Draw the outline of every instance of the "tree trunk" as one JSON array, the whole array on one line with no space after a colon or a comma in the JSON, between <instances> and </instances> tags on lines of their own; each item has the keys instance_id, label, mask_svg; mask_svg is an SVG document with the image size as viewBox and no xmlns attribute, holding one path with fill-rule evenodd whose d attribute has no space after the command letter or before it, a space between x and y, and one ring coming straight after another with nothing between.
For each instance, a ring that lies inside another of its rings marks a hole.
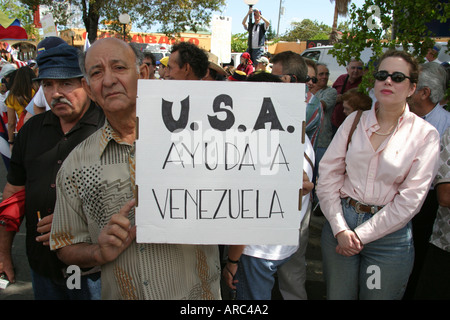
<instances>
[{"instance_id":1,"label":"tree trunk","mask_svg":"<svg viewBox=\"0 0 450 320\"><path fill-rule=\"evenodd\" d=\"M97 38L97 34L100 16L99 13L99 8L103 5L101 1L97 1L81 0L82 12L82 18L87 32L87 36L90 44L94 43Z\"/></svg>"},{"instance_id":2,"label":"tree trunk","mask_svg":"<svg viewBox=\"0 0 450 320\"><path fill-rule=\"evenodd\" d=\"M88 35L89 43L92 44L96 41L99 22L99 15L91 12L90 10L88 17L89 22L89 26L86 26L86 31L87 29Z\"/></svg>"},{"instance_id":3,"label":"tree trunk","mask_svg":"<svg viewBox=\"0 0 450 320\"><path fill-rule=\"evenodd\" d=\"M338 42L337 26L338 18L338 11L337 2L335 2L335 9L333 23L332 27L332 31L330 34L330 39L329 37L330 43L331 45Z\"/></svg>"}]
</instances>

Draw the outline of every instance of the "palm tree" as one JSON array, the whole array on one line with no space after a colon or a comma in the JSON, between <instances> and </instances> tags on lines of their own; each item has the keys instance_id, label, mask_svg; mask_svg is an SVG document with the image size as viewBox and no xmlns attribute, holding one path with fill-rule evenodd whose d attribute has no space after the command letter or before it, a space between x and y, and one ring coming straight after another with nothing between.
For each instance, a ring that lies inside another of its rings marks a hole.
<instances>
[{"instance_id":1,"label":"palm tree","mask_svg":"<svg viewBox=\"0 0 450 320\"><path fill-rule=\"evenodd\" d=\"M348 13L351 0L330 0L331 3L335 2L335 10L333 23L332 28L332 32L331 32L329 40L330 40L330 44L334 44L338 41L337 26L338 16L346 17Z\"/></svg>"}]
</instances>

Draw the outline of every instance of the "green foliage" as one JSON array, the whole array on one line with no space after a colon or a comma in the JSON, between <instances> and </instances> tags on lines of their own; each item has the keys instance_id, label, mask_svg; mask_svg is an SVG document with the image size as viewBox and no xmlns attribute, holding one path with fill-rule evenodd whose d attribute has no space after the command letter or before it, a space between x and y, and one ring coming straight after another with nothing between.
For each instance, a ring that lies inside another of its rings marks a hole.
<instances>
[{"instance_id":1,"label":"green foliage","mask_svg":"<svg viewBox=\"0 0 450 320\"><path fill-rule=\"evenodd\" d=\"M423 62L428 49L433 46L432 35L425 24L435 19L445 21L450 18L450 3L444 3L438 0L418 0L414 1L406 0L387 1L375 0L366 0L364 4L361 8L357 9L354 4L351 5L350 18L353 23L353 27L348 34L344 32L342 41L334 45L334 49L330 51L336 58L339 64L344 65L353 57L359 58L362 51L366 48L371 48L374 53L369 65L370 70L365 76L361 85L361 90L368 87L373 69L373 63L382 53L384 49L402 46L402 48L409 48L410 52L416 56L420 62ZM443 15L436 9L440 6L444 6ZM388 40L382 39L391 34L391 39Z\"/></svg>"},{"instance_id":2,"label":"green foliage","mask_svg":"<svg viewBox=\"0 0 450 320\"><path fill-rule=\"evenodd\" d=\"M220 10L225 4L225 0L167 0L163 1L159 0L133 0L129 1L117 0L69 0L65 1L43 0L21 0L21 2L31 7L38 4L47 5L51 10L55 20L58 25L66 25L70 16L63 7L70 3L77 11L82 13L84 23L92 42L91 35L96 36L96 32L100 21L111 21L116 23L111 27L114 29L120 28L120 23L117 21L120 14L125 13L129 14L134 27L144 30L148 30L155 25L159 25L161 32L172 36L188 30L196 31L205 25L209 24L213 12Z\"/></svg>"},{"instance_id":3,"label":"green foliage","mask_svg":"<svg viewBox=\"0 0 450 320\"><path fill-rule=\"evenodd\" d=\"M291 29L284 34L277 38L273 37L274 38L268 40L274 40L274 42L283 41L294 41L301 40L299 41L314 40L329 40L329 35L332 29L331 27L323 23L319 23L317 20L313 21L309 19L305 19L300 22L295 22L291 23ZM338 30L344 33L349 31L350 21L344 21L339 23Z\"/></svg>"},{"instance_id":4,"label":"green foliage","mask_svg":"<svg viewBox=\"0 0 450 320\"><path fill-rule=\"evenodd\" d=\"M291 30L284 35L280 37L280 40L285 41L294 41L301 40L299 41L314 40L323 40L328 39L328 35L331 31L331 27L317 21L313 21L309 19L305 19L300 22L295 22L291 23Z\"/></svg>"},{"instance_id":5,"label":"green foliage","mask_svg":"<svg viewBox=\"0 0 450 320\"><path fill-rule=\"evenodd\" d=\"M217 11L225 4L225 0L167 0L163 1L157 0L144 0L120 1L114 0L107 3L104 7L108 9L104 15L112 21L119 13L126 12L132 17L133 25L140 29L147 30L156 23L160 25L160 31L168 35L174 34L178 34L187 30L191 30L195 32L202 26L209 24L213 12Z\"/></svg>"},{"instance_id":6,"label":"green foliage","mask_svg":"<svg viewBox=\"0 0 450 320\"><path fill-rule=\"evenodd\" d=\"M231 52L244 52L247 50L248 42L248 32L244 32L246 33L240 33L232 35L231 44Z\"/></svg>"},{"instance_id":7,"label":"green foliage","mask_svg":"<svg viewBox=\"0 0 450 320\"><path fill-rule=\"evenodd\" d=\"M266 37L267 41L270 41L276 38L276 33L273 28L272 25L271 21L268 29L266 33Z\"/></svg>"}]
</instances>

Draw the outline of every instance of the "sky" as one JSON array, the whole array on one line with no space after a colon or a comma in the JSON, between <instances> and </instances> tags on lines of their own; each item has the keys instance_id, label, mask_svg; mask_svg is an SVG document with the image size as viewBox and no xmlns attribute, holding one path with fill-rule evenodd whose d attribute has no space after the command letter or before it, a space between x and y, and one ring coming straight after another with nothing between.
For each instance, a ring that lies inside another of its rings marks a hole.
<instances>
[{"instance_id":1,"label":"sky","mask_svg":"<svg viewBox=\"0 0 450 320\"><path fill-rule=\"evenodd\" d=\"M305 19L316 20L320 23L324 23L331 26L333 22L334 12L334 2L332 3L328 0L281 0L284 13L280 18L280 26L279 35L283 35L287 31L291 29L291 22L299 22ZM242 25L242 21L248 11L248 7L243 0L226 0L227 5L223 10L222 15L228 17L232 17L232 34L241 33L245 31ZM277 33L278 28L280 0L259 0L254 7L261 10L263 17L270 21L274 32ZM356 0L352 1L359 9L364 4L365 0ZM348 19L346 18L338 17L338 23Z\"/></svg>"}]
</instances>

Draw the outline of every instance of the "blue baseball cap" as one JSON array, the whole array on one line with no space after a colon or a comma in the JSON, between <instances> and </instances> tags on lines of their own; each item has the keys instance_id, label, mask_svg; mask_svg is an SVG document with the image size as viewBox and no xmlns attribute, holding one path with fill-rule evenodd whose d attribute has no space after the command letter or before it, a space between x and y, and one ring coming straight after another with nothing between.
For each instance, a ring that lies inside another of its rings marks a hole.
<instances>
[{"instance_id":1,"label":"blue baseball cap","mask_svg":"<svg viewBox=\"0 0 450 320\"><path fill-rule=\"evenodd\" d=\"M39 68L39 76L34 80L49 79L67 79L83 77L83 75L78 63L78 55L79 51L66 43L64 43L45 51L37 56L36 60Z\"/></svg>"},{"instance_id":2,"label":"blue baseball cap","mask_svg":"<svg viewBox=\"0 0 450 320\"><path fill-rule=\"evenodd\" d=\"M37 55L39 55L48 50L57 46L61 44L67 44L64 40L59 37L53 36L49 36L40 41L37 46Z\"/></svg>"}]
</instances>

